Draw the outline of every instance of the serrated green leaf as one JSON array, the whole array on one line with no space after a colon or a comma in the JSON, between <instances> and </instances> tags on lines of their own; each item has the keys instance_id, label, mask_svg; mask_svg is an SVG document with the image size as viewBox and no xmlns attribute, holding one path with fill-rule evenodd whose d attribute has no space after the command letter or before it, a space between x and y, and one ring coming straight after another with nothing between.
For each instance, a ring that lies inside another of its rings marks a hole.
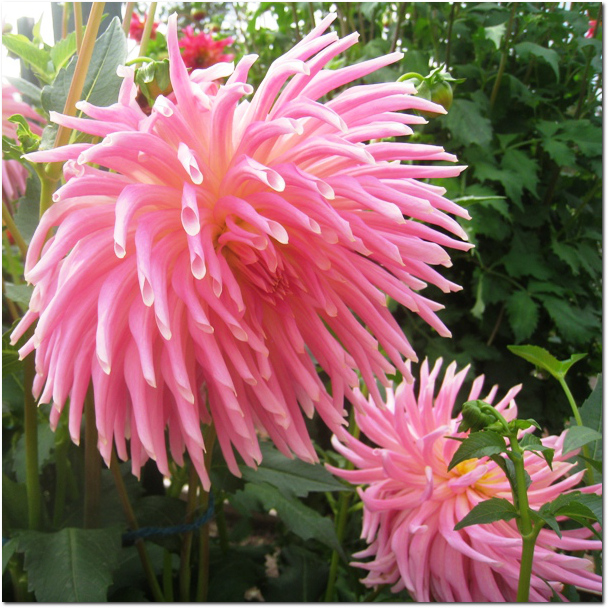
<instances>
[{"instance_id":1,"label":"serrated green leaf","mask_svg":"<svg viewBox=\"0 0 608 608\"><path fill-rule=\"evenodd\" d=\"M521 231L515 233L511 244L511 248L509 252L503 259L503 263L510 276L514 278L528 276L541 280L547 280L553 274L545 255L542 251L538 237L532 231Z\"/></svg>"},{"instance_id":2,"label":"serrated green leaf","mask_svg":"<svg viewBox=\"0 0 608 608\"><path fill-rule=\"evenodd\" d=\"M602 439L602 434L590 428L583 426L573 426L567 431L563 445L563 453L566 454L578 449L587 444Z\"/></svg>"},{"instance_id":3,"label":"serrated green leaf","mask_svg":"<svg viewBox=\"0 0 608 608\"><path fill-rule=\"evenodd\" d=\"M557 139L552 139L544 138L542 141L542 146L544 150L557 165L561 167L570 167L575 165L576 160L576 156L574 152L567 143Z\"/></svg>"},{"instance_id":4,"label":"serrated green leaf","mask_svg":"<svg viewBox=\"0 0 608 608\"><path fill-rule=\"evenodd\" d=\"M536 455L545 459L549 467L551 468L555 450L547 446L544 446L539 438L532 434L529 433L524 435L519 443L521 448L527 451L530 451L536 454Z\"/></svg>"},{"instance_id":5,"label":"serrated green leaf","mask_svg":"<svg viewBox=\"0 0 608 608\"><path fill-rule=\"evenodd\" d=\"M506 499L498 498L492 498L476 505L462 520L458 522L454 528L455 531L473 525L491 523L497 521L509 521L517 517L517 511L514 505Z\"/></svg>"},{"instance_id":6,"label":"serrated green leaf","mask_svg":"<svg viewBox=\"0 0 608 608\"><path fill-rule=\"evenodd\" d=\"M107 590L112 581L112 572L118 561L117 557L121 546L121 531L117 528L108 528L97 530L89 530L74 528L67 528L58 532L52 533L29 531L22 532L18 534L19 551L25 553L24 568L27 572L29 589L35 593L36 599L40 602L102 602L106 600Z\"/></svg>"},{"instance_id":7,"label":"serrated green leaf","mask_svg":"<svg viewBox=\"0 0 608 608\"><path fill-rule=\"evenodd\" d=\"M518 149L511 149L506 150L501 160L501 167L505 170L510 171L518 176L522 187L529 191L532 195L537 196L538 175L539 169L538 163L529 155Z\"/></svg>"},{"instance_id":8,"label":"serrated green leaf","mask_svg":"<svg viewBox=\"0 0 608 608\"><path fill-rule=\"evenodd\" d=\"M571 343L581 345L592 339L601 332L601 322L594 314L590 314L586 311L572 304L566 299L547 296L542 299L542 303L545 308L555 323L558 331L562 338Z\"/></svg>"},{"instance_id":9,"label":"serrated green leaf","mask_svg":"<svg viewBox=\"0 0 608 608\"><path fill-rule=\"evenodd\" d=\"M550 526L555 532L559 538L562 538L561 530L555 516L548 512L544 512L542 508L538 511L534 511L533 509L529 509L529 513L532 520L535 525L537 521L541 521Z\"/></svg>"},{"instance_id":10,"label":"serrated green leaf","mask_svg":"<svg viewBox=\"0 0 608 608\"><path fill-rule=\"evenodd\" d=\"M506 451L506 444L502 436L492 431L479 431L481 432L472 433L462 442L452 459L448 467L448 471L458 464L469 459L501 454Z\"/></svg>"},{"instance_id":11,"label":"serrated green leaf","mask_svg":"<svg viewBox=\"0 0 608 608\"><path fill-rule=\"evenodd\" d=\"M479 106L475 103L471 101L463 99L455 99L447 116L440 119L445 122L446 127L457 141L463 145L468 145L477 144L484 147L489 145L492 137L492 124L490 120L481 114Z\"/></svg>"},{"instance_id":12,"label":"serrated green leaf","mask_svg":"<svg viewBox=\"0 0 608 608\"><path fill-rule=\"evenodd\" d=\"M523 60L529 59L530 55L540 58L549 64L555 73L558 83L560 79L559 64L559 54L554 50L545 48L533 42L526 41L515 45L514 47L517 54Z\"/></svg>"},{"instance_id":13,"label":"serrated green leaf","mask_svg":"<svg viewBox=\"0 0 608 608\"><path fill-rule=\"evenodd\" d=\"M119 20L115 17L101 36L96 41L83 89L81 99L98 106L108 106L116 102L118 93L122 80L116 73L117 67L125 63L127 50L126 39ZM41 98L43 108L47 111L63 112L70 84L74 74L77 59L74 55L65 68L59 71L52 85L44 87ZM44 130L40 149L48 149L53 146L58 126L50 123Z\"/></svg>"},{"instance_id":14,"label":"serrated green leaf","mask_svg":"<svg viewBox=\"0 0 608 608\"><path fill-rule=\"evenodd\" d=\"M50 63L50 53L43 49L41 49L26 37L20 34L2 34L2 42L5 47L19 57L34 70L39 77L46 82L50 82L53 80L54 72Z\"/></svg>"},{"instance_id":15,"label":"serrated green leaf","mask_svg":"<svg viewBox=\"0 0 608 608\"><path fill-rule=\"evenodd\" d=\"M578 503L582 504L591 511L594 515L599 524L603 527L603 502L602 497L596 494L588 494L582 493L578 498Z\"/></svg>"},{"instance_id":16,"label":"serrated green leaf","mask_svg":"<svg viewBox=\"0 0 608 608\"><path fill-rule=\"evenodd\" d=\"M579 409L579 413L584 426L592 429L599 433L603 433L603 408L602 404L603 388L603 383L602 374L598 374L597 381L591 393ZM590 455L593 461L601 461L603 452L602 440L597 440L590 447ZM577 424L573 417L569 420L572 428Z\"/></svg>"},{"instance_id":17,"label":"serrated green leaf","mask_svg":"<svg viewBox=\"0 0 608 608\"><path fill-rule=\"evenodd\" d=\"M484 28L484 33L486 38L494 43L496 49L499 49L506 30L506 25L507 24L503 23L498 25Z\"/></svg>"},{"instance_id":18,"label":"serrated green leaf","mask_svg":"<svg viewBox=\"0 0 608 608\"><path fill-rule=\"evenodd\" d=\"M571 269L575 276L579 274L581 264L579 255L576 247L566 244L568 243L559 242L555 239L555 235L552 235L551 242L551 248L558 258L567 264Z\"/></svg>"},{"instance_id":19,"label":"serrated green leaf","mask_svg":"<svg viewBox=\"0 0 608 608\"><path fill-rule=\"evenodd\" d=\"M539 317L538 310L538 306L528 293L522 290L513 293L508 299L506 305L507 314L517 342L530 338L537 326Z\"/></svg>"},{"instance_id":20,"label":"serrated green leaf","mask_svg":"<svg viewBox=\"0 0 608 608\"><path fill-rule=\"evenodd\" d=\"M75 31L56 43L50 50L50 56L57 72L64 67L76 51L76 33ZM83 34L86 27L83 26Z\"/></svg>"},{"instance_id":21,"label":"serrated green leaf","mask_svg":"<svg viewBox=\"0 0 608 608\"><path fill-rule=\"evenodd\" d=\"M244 492L258 499L266 510L276 509L278 515L289 530L304 540L313 538L338 552L345 558L343 550L337 538L332 520L322 516L316 511L303 504L299 499L287 497L274 487L265 483L247 483Z\"/></svg>"},{"instance_id":22,"label":"serrated green leaf","mask_svg":"<svg viewBox=\"0 0 608 608\"><path fill-rule=\"evenodd\" d=\"M556 378L563 378L572 365L586 356L586 354L574 354L568 359L563 361L559 361L544 348L532 345L509 345L507 348L514 354L526 360L536 366L548 372Z\"/></svg>"},{"instance_id":23,"label":"serrated green leaf","mask_svg":"<svg viewBox=\"0 0 608 608\"><path fill-rule=\"evenodd\" d=\"M14 554L18 547L18 543L15 539L11 539L2 546L2 573L4 573L9 562L11 558Z\"/></svg>"},{"instance_id":24,"label":"serrated green leaf","mask_svg":"<svg viewBox=\"0 0 608 608\"><path fill-rule=\"evenodd\" d=\"M263 459L257 470L251 468L244 465L239 467L245 480L255 483L261 483L265 482L277 488L286 496L306 497L311 492L351 491L351 489L339 481L320 464L316 465L310 464L298 459L289 459L268 443L262 443L261 448Z\"/></svg>"}]
</instances>

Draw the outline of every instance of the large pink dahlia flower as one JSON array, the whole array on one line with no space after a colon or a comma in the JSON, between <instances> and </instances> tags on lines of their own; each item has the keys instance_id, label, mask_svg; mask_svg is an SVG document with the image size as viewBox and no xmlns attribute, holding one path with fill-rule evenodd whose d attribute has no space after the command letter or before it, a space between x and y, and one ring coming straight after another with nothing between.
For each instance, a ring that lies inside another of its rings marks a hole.
<instances>
[{"instance_id":1,"label":"large pink dahlia flower","mask_svg":"<svg viewBox=\"0 0 608 608\"><path fill-rule=\"evenodd\" d=\"M25 102L21 100L17 89L11 85L2 84L2 135L16 140L17 126L8 120L12 115L21 114L28 120L31 130L38 135L42 135L42 129L35 121L42 122L42 117ZM13 201L18 199L25 193L28 171L22 164L15 160L2 160L2 192L3 200Z\"/></svg>"},{"instance_id":2,"label":"large pink dahlia flower","mask_svg":"<svg viewBox=\"0 0 608 608\"><path fill-rule=\"evenodd\" d=\"M435 387L442 363L440 359L430 372L426 360L421 367L418 396L413 384L401 383L394 392L388 389L386 408L382 410L359 395L356 419L361 431L376 447L372 447L352 437L343 435L342 443L334 436L332 440L335 448L359 469L351 471L328 467L333 473L355 484L367 484L367 488L359 491L364 507L362 536L369 544L368 548L353 556L357 559L373 557L372 561L352 564L370 571L363 581L366 585L392 584L395 592L406 588L417 601L468 602L512 602L516 599L521 553L521 538L514 521L471 526L455 532L453 527L478 503L493 497L512 499L510 487L504 472L490 459L464 461L448 473L448 465L460 443L447 436L465 436L456 432L462 416L451 417L457 396L469 367L457 373L455 363L450 364L436 396ZM601 541L588 540L589 533L586 529L563 532L562 540L552 531L545 529L540 532L535 551L529 601L548 601L553 594L544 579L559 593L563 583L598 592L602 589L601 578L593 572L593 564L588 558L572 557L556 550L587 551L601 549ZM543 438L541 443L555 449L552 471L543 458L527 452L524 465L532 480L528 492L531 508L536 509L575 487L582 479L583 471L568 475L574 465L565 459L575 454L562 454L564 435ZM520 391L517 385L494 405L508 421L514 419L518 412L513 398ZM474 380L468 400L480 399L484 379L480 376ZM497 390L496 385L483 400L492 404ZM600 484L582 490L588 492L601 492Z\"/></svg>"},{"instance_id":3,"label":"large pink dahlia flower","mask_svg":"<svg viewBox=\"0 0 608 608\"><path fill-rule=\"evenodd\" d=\"M84 395L92 379L101 453L107 461L114 440L119 457L127 459L127 437L135 473L147 457L155 458L162 473L169 474L165 437L167 426L171 454L179 464L186 448L206 486L210 482L204 469L201 424L213 421L230 471L239 474L232 445L250 467L262 459L255 430L263 427L280 450L310 461L317 459L302 417L317 411L333 430L343 423L343 399L358 382L357 368L371 386L397 368L408 373L402 358L414 359L416 355L386 306L386 294L420 315L443 335L450 335L435 313L440 307L416 292L430 282L447 291L458 289L431 266L451 264L443 245L466 250L470 246L450 237L435 226L465 238L463 230L445 211L467 218L467 212L442 197L443 191L420 180L458 175L462 168L398 161L455 160L438 146L363 142L411 133L407 124L422 121L399 110L422 108L442 112L442 108L412 95L413 87L400 83L362 85L346 89L325 103L322 96L401 58L398 53L333 71L322 68L357 39L356 34L340 40L335 33L324 34L334 16L327 18L290 51L276 61L255 93L245 78L256 56L245 56L236 67L225 62L188 74L179 52L175 16L169 20L168 41L172 95L157 97L149 117L137 106L133 70L125 67L118 103L104 109L80 101L78 106L91 120L52 114L53 121L102 138L99 144L77 144L29 155L32 161L65 161L65 185L54 194L55 204L44 215L29 248L24 275L35 287L29 310L12 337L15 341L37 319L35 334L20 351L23 356L36 349L36 393L43 402L53 402L52 423L56 423L66 398L70 397L69 427L74 440L78 441ZM332 383L333 396L328 394L314 364L324 369ZM392 364L379 351L381 345Z\"/></svg>"}]
</instances>

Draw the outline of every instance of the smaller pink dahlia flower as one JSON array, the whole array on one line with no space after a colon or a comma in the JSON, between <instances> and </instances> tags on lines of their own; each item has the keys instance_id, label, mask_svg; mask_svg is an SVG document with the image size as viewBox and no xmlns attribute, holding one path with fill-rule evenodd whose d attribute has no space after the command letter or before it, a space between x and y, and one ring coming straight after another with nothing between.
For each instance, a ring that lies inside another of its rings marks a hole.
<instances>
[{"instance_id":1,"label":"smaller pink dahlia flower","mask_svg":"<svg viewBox=\"0 0 608 608\"><path fill-rule=\"evenodd\" d=\"M224 48L234 43L234 38L230 37L220 40L214 40L211 34L203 32L195 33L192 25L190 25L183 29L183 36L179 41L183 60L187 68L207 68L217 63L224 62L231 62L234 58L234 54L224 54Z\"/></svg>"},{"instance_id":2,"label":"smaller pink dahlia flower","mask_svg":"<svg viewBox=\"0 0 608 608\"><path fill-rule=\"evenodd\" d=\"M488 458L464 461L448 472L447 467L460 443L448 437L455 436L462 416L452 417L453 408L469 367L456 374L456 363L449 365L439 392L435 397L435 386L442 364L441 358L430 372L427 361L422 364L417 397L413 385L403 383L393 392L388 389L386 408L382 411L359 395L356 419L361 430L377 447L372 447L346 434L340 442L334 435L333 446L360 470L349 471L328 467L335 474L354 484L367 484L368 488L359 491L364 507L362 536L370 545L354 558L374 557L372 561L352 564L370 571L363 581L367 586L391 583L394 593L406 588L417 601L470 602L515 602L520 567L521 537L514 521L471 526L455 532L453 527L479 503L493 497L512 499L509 483L502 470ZM587 529L565 531L561 539L550 529L540 531L535 551L529 601L549 601L553 592L544 580L559 594L563 583L601 593L601 578L593 572L592 562L588 558L574 557L557 551L588 551L601 549L601 542L589 539ZM555 449L552 471L543 459L531 453L526 454L525 467L532 480L528 493L531 508L536 509L577 486L584 471L568 475L574 465L566 460L571 454L561 453L565 434L543 438L541 443ZM508 421L518 414L514 399L521 386L511 389L495 406ZM481 375L473 383L468 400L479 399L484 379ZM493 403L497 390L495 385L483 401ZM602 491L599 484L581 490L590 493Z\"/></svg>"},{"instance_id":3,"label":"smaller pink dahlia flower","mask_svg":"<svg viewBox=\"0 0 608 608\"><path fill-rule=\"evenodd\" d=\"M131 20L129 30L129 38L130 38L138 42L141 42L143 34L145 27L147 16L141 17L135 13L132 13ZM150 35L150 39L154 40L156 37L156 33L159 23L155 21L152 26Z\"/></svg>"},{"instance_id":4,"label":"smaller pink dahlia flower","mask_svg":"<svg viewBox=\"0 0 608 608\"><path fill-rule=\"evenodd\" d=\"M8 120L13 115L20 114L29 120L31 130L38 135L42 135L42 128L32 120L42 121L41 116L34 111L28 104L20 100L18 91L11 85L3 84L2 89L2 135L16 140L16 125ZM2 192L3 200L13 201L18 199L25 193L28 171L22 164L15 160L2 160Z\"/></svg>"}]
</instances>

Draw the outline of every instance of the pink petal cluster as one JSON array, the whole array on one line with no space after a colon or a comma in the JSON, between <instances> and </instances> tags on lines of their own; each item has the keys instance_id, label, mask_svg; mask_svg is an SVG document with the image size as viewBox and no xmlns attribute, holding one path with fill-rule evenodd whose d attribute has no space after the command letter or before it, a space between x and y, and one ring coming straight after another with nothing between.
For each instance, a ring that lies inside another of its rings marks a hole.
<instances>
[{"instance_id":1,"label":"pink petal cluster","mask_svg":"<svg viewBox=\"0 0 608 608\"><path fill-rule=\"evenodd\" d=\"M132 13L131 20L129 28L129 38L130 38L138 42L141 42L146 23L147 15L142 18L138 15L136 13ZM154 21L152 27L150 34L150 39L154 40L156 37L156 32L160 22Z\"/></svg>"},{"instance_id":2,"label":"pink petal cluster","mask_svg":"<svg viewBox=\"0 0 608 608\"><path fill-rule=\"evenodd\" d=\"M196 33L192 25L183 28L182 35L179 41L183 60L187 68L207 68L219 62L231 62L234 58L234 54L224 54L225 47L233 44L235 38L229 37L219 40L214 40L211 34L208 34L202 31Z\"/></svg>"},{"instance_id":3,"label":"pink petal cluster","mask_svg":"<svg viewBox=\"0 0 608 608\"><path fill-rule=\"evenodd\" d=\"M335 16L331 15L291 50L274 62L256 92L245 80L256 56L244 56L236 66L224 62L189 74L179 52L175 15L169 19L168 42L172 95L157 97L149 117L137 105L133 69L121 68L123 82L117 103L100 108L83 101L77 105L90 119L51 114L55 122L103 138L99 144L80 143L29 155L32 161L64 161L65 185L54 194L54 204L44 215L29 247L24 277L35 286L29 310L12 336L13 343L37 320L36 331L20 352L24 356L36 349L35 392L42 402L53 402L51 424L56 424L66 399L70 396L69 429L78 442L84 396L92 379L101 453L107 461L114 441L120 458L128 459L127 438L135 474L148 457L155 459L161 472L169 474L165 429L172 457L180 465L186 448L207 488L201 425L213 421L229 469L239 475L232 446L250 467L262 460L255 429L264 429L280 450L308 461L317 460L303 418L316 412L334 430L344 423L343 401L358 384L357 368L371 387L397 369L409 373L402 359L417 357L386 305L387 294L424 319L442 335L450 334L434 312L442 308L417 292L430 282L446 292L460 289L433 268L451 265L443 246L466 250L471 246L447 235L467 236L448 212L467 218L467 212L443 197L443 189L425 183L425 178L458 176L463 167L418 162L456 160L439 147L423 144L364 142L413 133L408 124L425 122L401 110L443 108L413 95L413 86L402 83L344 86L402 58L398 53L335 70L324 69L328 62L357 41L357 34L341 39L334 33L324 33ZM330 396L315 366L323 368L333 388ZM328 102L319 100L337 88L345 88Z\"/></svg>"},{"instance_id":4,"label":"pink petal cluster","mask_svg":"<svg viewBox=\"0 0 608 608\"><path fill-rule=\"evenodd\" d=\"M41 122L42 118L28 104L21 100L18 91L12 85L2 84L2 135L16 140L16 125L8 120L13 115L20 114L27 118ZM3 200L12 201L17 200L25 193L28 171L22 164L15 160L2 160L2 192ZM31 120L29 122L31 131L41 136L42 128Z\"/></svg>"},{"instance_id":5,"label":"pink petal cluster","mask_svg":"<svg viewBox=\"0 0 608 608\"><path fill-rule=\"evenodd\" d=\"M477 525L454 531L454 526L479 503L493 497L512 499L509 483L503 471L490 459L464 461L448 472L448 465L460 443L448 436L466 436L456 431L462 416L451 416L469 367L457 372L455 363L449 365L437 394L435 388L442 364L440 359L430 372L427 360L422 364L417 396L413 384L401 383L395 391L387 390L387 402L384 410L359 395L356 419L361 431L370 441L372 446L342 433L342 442L333 436L333 446L359 469L350 471L327 467L335 474L355 484L367 484L359 491L364 507L362 536L370 546L353 557L358 559L372 557L372 561L353 563L370 572L363 581L368 586L390 584L395 592L405 589L418 601L463 602L513 602L516 598L521 552L521 538L514 521ZM584 528L563 533L562 539L548 529L540 531L535 552L529 601L548 601L553 595L544 578L558 594L564 583L596 592L602 592L601 578L593 572L593 564L588 558L574 557L556 551L588 551L601 549L601 541L588 540L590 533ZM524 465L532 480L528 493L531 508L535 509L576 487L584 472L569 474L574 465L565 459L575 454L562 454L563 435L542 438L542 444L555 449L552 471L543 458L527 452ZM518 414L514 399L521 387L511 388L495 406L508 421ZM468 400L479 399L483 386L483 375L473 381ZM498 390L495 385L483 400L492 404ZM582 490L590 493L601 492L600 484Z\"/></svg>"}]
</instances>

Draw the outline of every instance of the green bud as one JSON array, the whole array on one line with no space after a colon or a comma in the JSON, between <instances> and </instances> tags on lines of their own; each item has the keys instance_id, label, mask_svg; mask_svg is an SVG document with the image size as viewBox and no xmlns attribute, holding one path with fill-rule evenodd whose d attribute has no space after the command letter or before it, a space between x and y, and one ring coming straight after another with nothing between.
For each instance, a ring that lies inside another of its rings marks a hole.
<instances>
[{"instance_id":1,"label":"green bud","mask_svg":"<svg viewBox=\"0 0 608 608\"><path fill-rule=\"evenodd\" d=\"M458 428L458 432L463 432L469 430L475 432L487 429L490 425L494 425L497 421L497 417L489 413L485 413L481 410L486 408L489 405L480 400L474 400L465 402L462 409L462 420ZM502 426L499 428L502 430Z\"/></svg>"}]
</instances>

